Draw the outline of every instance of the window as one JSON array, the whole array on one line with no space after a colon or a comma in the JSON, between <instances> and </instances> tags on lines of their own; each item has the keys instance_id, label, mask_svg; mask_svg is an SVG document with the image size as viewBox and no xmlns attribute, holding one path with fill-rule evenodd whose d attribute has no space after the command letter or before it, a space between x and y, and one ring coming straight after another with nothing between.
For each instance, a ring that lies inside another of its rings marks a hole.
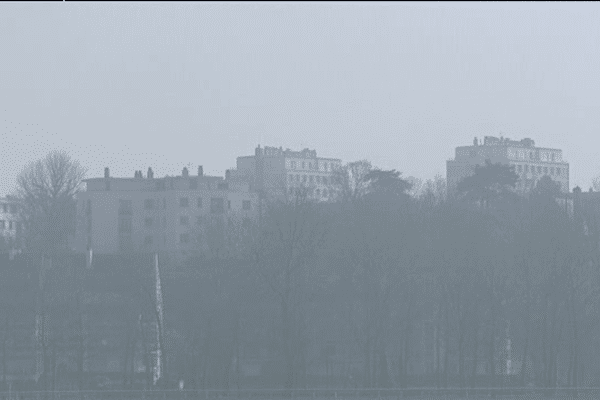
<instances>
[{"instance_id":1,"label":"window","mask_svg":"<svg viewBox=\"0 0 600 400\"><path fill-rule=\"evenodd\" d=\"M320 196L320 189L316 189L316 195L319 196Z\"/></svg>"},{"instance_id":2,"label":"window","mask_svg":"<svg viewBox=\"0 0 600 400\"><path fill-rule=\"evenodd\" d=\"M228 200L228 209L231 210L231 202L232 201Z\"/></svg>"},{"instance_id":3,"label":"window","mask_svg":"<svg viewBox=\"0 0 600 400\"><path fill-rule=\"evenodd\" d=\"M4 213L8 213L8 206L7 204L3 204L3 211Z\"/></svg>"},{"instance_id":4,"label":"window","mask_svg":"<svg viewBox=\"0 0 600 400\"><path fill-rule=\"evenodd\" d=\"M180 243L184 244L189 243L189 234L187 233L183 233L185 234L180 234Z\"/></svg>"},{"instance_id":5,"label":"window","mask_svg":"<svg viewBox=\"0 0 600 400\"><path fill-rule=\"evenodd\" d=\"M288 181L291 182L293 181L293 176L292 175L288 175Z\"/></svg>"},{"instance_id":6,"label":"window","mask_svg":"<svg viewBox=\"0 0 600 400\"><path fill-rule=\"evenodd\" d=\"M323 184L327 184L328 182L327 177L322 177L322 182Z\"/></svg>"},{"instance_id":7,"label":"window","mask_svg":"<svg viewBox=\"0 0 600 400\"><path fill-rule=\"evenodd\" d=\"M189 186L190 190L196 190L198 187L198 183L197 179L193 178L191 178L189 182Z\"/></svg>"},{"instance_id":8,"label":"window","mask_svg":"<svg viewBox=\"0 0 600 400\"><path fill-rule=\"evenodd\" d=\"M551 161L554 162L555 160L555 153L551 153Z\"/></svg>"},{"instance_id":9,"label":"window","mask_svg":"<svg viewBox=\"0 0 600 400\"><path fill-rule=\"evenodd\" d=\"M296 177L296 181L299 182L300 182L300 175L297 174Z\"/></svg>"},{"instance_id":10,"label":"window","mask_svg":"<svg viewBox=\"0 0 600 400\"><path fill-rule=\"evenodd\" d=\"M543 170L544 170L544 174L548 174L548 167L544 167Z\"/></svg>"},{"instance_id":11,"label":"window","mask_svg":"<svg viewBox=\"0 0 600 400\"><path fill-rule=\"evenodd\" d=\"M533 159L534 158L533 153L534 152L530 152L530 159Z\"/></svg>"},{"instance_id":12,"label":"window","mask_svg":"<svg viewBox=\"0 0 600 400\"><path fill-rule=\"evenodd\" d=\"M316 176L315 178L317 183L321 183L321 176Z\"/></svg>"},{"instance_id":13,"label":"window","mask_svg":"<svg viewBox=\"0 0 600 400\"><path fill-rule=\"evenodd\" d=\"M144 240L144 244L147 246L149 246L153 244L153 236L146 236Z\"/></svg>"},{"instance_id":14,"label":"window","mask_svg":"<svg viewBox=\"0 0 600 400\"><path fill-rule=\"evenodd\" d=\"M197 216L196 219L196 225L198 225L198 226L202 225L202 216Z\"/></svg>"},{"instance_id":15,"label":"window","mask_svg":"<svg viewBox=\"0 0 600 400\"><path fill-rule=\"evenodd\" d=\"M305 169L305 162L302 162L302 169Z\"/></svg>"},{"instance_id":16,"label":"window","mask_svg":"<svg viewBox=\"0 0 600 400\"><path fill-rule=\"evenodd\" d=\"M189 223L189 217L187 216L180 216L180 225L182 225L187 226Z\"/></svg>"},{"instance_id":17,"label":"window","mask_svg":"<svg viewBox=\"0 0 600 400\"><path fill-rule=\"evenodd\" d=\"M251 223L249 218L244 218L242 222L242 225L244 229L246 229L250 228L250 225Z\"/></svg>"},{"instance_id":18,"label":"window","mask_svg":"<svg viewBox=\"0 0 600 400\"><path fill-rule=\"evenodd\" d=\"M189 207L189 200L186 196L185 198L180 198L180 207Z\"/></svg>"},{"instance_id":19,"label":"window","mask_svg":"<svg viewBox=\"0 0 600 400\"><path fill-rule=\"evenodd\" d=\"M197 198L197 208L201 208L203 207L202 198Z\"/></svg>"},{"instance_id":20,"label":"window","mask_svg":"<svg viewBox=\"0 0 600 400\"><path fill-rule=\"evenodd\" d=\"M306 184L307 180L307 176L305 175L303 175L303 182L305 182Z\"/></svg>"},{"instance_id":21,"label":"window","mask_svg":"<svg viewBox=\"0 0 600 400\"><path fill-rule=\"evenodd\" d=\"M119 200L119 215L132 215L132 201L130 200Z\"/></svg>"},{"instance_id":22,"label":"window","mask_svg":"<svg viewBox=\"0 0 600 400\"><path fill-rule=\"evenodd\" d=\"M309 177L309 182L312 183L314 182L314 178L311 174Z\"/></svg>"},{"instance_id":23,"label":"window","mask_svg":"<svg viewBox=\"0 0 600 400\"><path fill-rule=\"evenodd\" d=\"M550 175L554 175L554 167L550 167Z\"/></svg>"},{"instance_id":24,"label":"window","mask_svg":"<svg viewBox=\"0 0 600 400\"><path fill-rule=\"evenodd\" d=\"M152 210L154 207L154 200L152 199L145 199L144 204L144 208L148 210Z\"/></svg>"},{"instance_id":25,"label":"window","mask_svg":"<svg viewBox=\"0 0 600 400\"><path fill-rule=\"evenodd\" d=\"M145 218L145 226L148 227L152 227L153 223L153 218Z\"/></svg>"},{"instance_id":26,"label":"window","mask_svg":"<svg viewBox=\"0 0 600 400\"><path fill-rule=\"evenodd\" d=\"M522 172L522 165L518 165L517 168L517 170L519 173Z\"/></svg>"},{"instance_id":27,"label":"window","mask_svg":"<svg viewBox=\"0 0 600 400\"><path fill-rule=\"evenodd\" d=\"M542 168L543 167L539 166L537 168L537 173L540 174L542 173Z\"/></svg>"},{"instance_id":28,"label":"window","mask_svg":"<svg viewBox=\"0 0 600 400\"><path fill-rule=\"evenodd\" d=\"M309 162L309 169L313 169L313 164Z\"/></svg>"},{"instance_id":29,"label":"window","mask_svg":"<svg viewBox=\"0 0 600 400\"><path fill-rule=\"evenodd\" d=\"M327 197L327 189L323 189L323 197Z\"/></svg>"},{"instance_id":30,"label":"window","mask_svg":"<svg viewBox=\"0 0 600 400\"><path fill-rule=\"evenodd\" d=\"M224 199L222 198L211 198L211 213L216 214L220 214L224 212Z\"/></svg>"},{"instance_id":31,"label":"window","mask_svg":"<svg viewBox=\"0 0 600 400\"><path fill-rule=\"evenodd\" d=\"M556 170L556 175L561 175L561 169L557 167Z\"/></svg>"},{"instance_id":32,"label":"window","mask_svg":"<svg viewBox=\"0 0 600 400\"><path fill-rule=\"evenodd\" d=\"M296 161L291 161L291 167L292 169L296 169L297 168Z\"/></svg>"},{"instance_id":33,"label":"window","mask_svg":"<svg viewBox=\"0 0 600 400\"><path fill-rule=\"evenodd\" d=\"M242 204L243 206L243 210L250 210L251 208L251 202L248 200L243 200Z\"/></svg>"},{"instance_id":34,"label":"window","mask_svg":"<svg viewBox=\"0 0 600 400\"><path fill-rule=\"evenodd\" d=\"M132 231L132 222L131 218L120 218L119 220L119 224L118 228L120 233L131 233Z\"/></svg>"}]
</instances>

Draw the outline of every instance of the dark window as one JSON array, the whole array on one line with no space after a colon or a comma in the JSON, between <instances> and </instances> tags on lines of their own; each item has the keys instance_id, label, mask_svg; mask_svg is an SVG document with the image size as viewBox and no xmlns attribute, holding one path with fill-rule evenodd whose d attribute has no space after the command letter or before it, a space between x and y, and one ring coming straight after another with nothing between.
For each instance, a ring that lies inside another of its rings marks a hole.
<instances>
[{"instance_id":1,"label":"dark window","mask_svg":"<svg viewBox=\"0 0 600 400\"><path fill-rule=\"evenodd\" d=\"M305 162L302 162L302 169L305 169Z\"/></svg>"},{"instance_id":2,"label":"dark window","mask_svg":"<svg viewBox=\"0 0 600 400\"><path fill-rule=\"evenodd\" d=\"M551 161L554 162L555 160L555 155L553 152L551 155Z\"/></svg>"},{"instance_id":3,"label":"dark window","mask_svg":"<svg viewBox=\"0 0 600 400\"><path fill-rule=\"evenodd\" d=\"M187 197L183 198L180 198L180 207L188 207L189 205L189 201Z\"/></svg>"},{"instance_id":4,"label":"dark window","mask_svg":"<svg viewBox=\"0 0 600 400\"><path fill-rule=\"evenodd\" d=\"M130 200L119 200L119 215L132 215L132 201Z\"/></svg>"},{"instance_id":5,"label":"dark window","mask_svg":"<svg viewBox=\"0 0 600 400\"><path fill-rule=\"evenodd\" d=\"M148 227L152 227L153 223L153 218L145 218L145 226Z\"/></svg>"},{"instance_id":6,"label":"dark window","mask_svg":"<svg viewBox=\"0 0 600 400\"><path fill-rule=\"evenodd\" d=\"M16 214L17 212L17 206L15 205L11 205L10 208L12 214Z\"/></svg>"},{"instance_id":7,"label":"dark window","mask_svg":"<svg viewBox=\"0 0 600 400\"><path fill-rule=\"evenodd\" d=\"M309 163L309 169L312 169L313 168L312 163Z\"/></svg>"},{"instance_id":8,"label":"dark window","mask_svg":"<svg viewBox=\"0 0 600 400\"><path fill-rule=\"evenodd\" d=\"M6 227L5 221L4 220L0 220L0 229L4 230Z\"/></svg>"},{"instance_id":9,"label":"dark window","mask_svg":"<svg viewBox=\"0 0 600 400\"><path fill-rule=\"evenodd\" d=\"M132 222L131 218L120 218L119 221L119 226L118 228L120 233L131 233L132 231Z\"/></svg>"},{"instance_id":10,"label":"dark window","mask_svg":"<svg viewBox=\"0 0 600 400\"><path fill-rule=\"evenodd\" d=\"M560 168L556 168L556 174L559 175L561 174L561 169Z\"/></svg>"},{"instance_id":11,"label":"dark window","mask_svg":"<svg viewBox=\"0 0 600 400\"><path fill-rule=\"evenodd\" d=\"M185 216L180 216L180 225L188 225L189 223L189 217Z\"/></svg>"},{"instance_id":12,"label":"dark window","mask_svg":"<svg viewBox=\"0 0 600 400\"><path fill-rule=\"evenodd\" d=\"M539 166L537 168L537 173L540 174L542 173L542 168L543 167Z\"/></svg>"},{"instance_id":13,"label":"dark window","mask_svg":"<svg viewBox=\"0 0 600 400\"><path fill-rule=\"evenodd\" d=\"M9 221L9 230L12 230L13 228L13 221Z\"/></svg>"},{"instance_id":14,"label":"dark window","mask_svg":"<svg viewBox=\"0 0 600 400\"><path fill-rule=\"evenodd\" d=\"M550 174L553 175L554 175L554 167L550 167Z\"/></svg>"},{"instance_id":15,"label":"dark window","mask_svg":"<svg viewBox=\"0 0 600 400\"><path fill-rule=\"evenodd\" d=\"M183 233L185 234L180 234L180 243L189 243L189 234L187 233Z\"/></svg>"},{"instance_id":16,"label":"dark window","mask_svg":"<svg viewBox=\"0 0 600 400\"><path fill-rule=\"evenodd\" d=\"M219 214L224 213L224 199L222 198L211 198L211 213L215 214Z\"/></svg>"},{"instance_id":17,"label":"dark window","mask_svg":"<svg viewBox=\"0 0 600 400\"><path fill-rule=\"evenodd\" d=\"M522 165L518 165L517 168L518 172L522 172Z\"/></svg>"},{"instance_id":18,"label":"dark window","mask_svg":"<svg viewBox=\"0 0 600 400\"><path fill-rule=\"evenodd\" d=\"M529 165L525 164L524 168L525 172L529 172Z\"/></svg>"},{"instance_id":19,"label":"dark window","mask_svg":"<svg viewBox=\"0 0 600 400\"><path fill-rule=\"evenodd\" d=\"M251 202L248 200L243 200L242 204L243 206L243 210L250 210L251 208ZM291 192L291 187L290 189L290 194Z\"/></svg>"},{"instance_id":20,"label":"dark window","mask_svg":"<svg viewBox=\"0 0 600 400\"><path fill-rule=\"evenodd\" d=\"M309 176L309 182L312 183L314 182L314 178L311 174L311 176Z\"/></svg>"},{"instance_id":21,"label":"dark window","mask_svg":"<svg viewBox=\"0 0 600 400\"><path fill-rule=\"evenodd\" d=\"M296 161L292 161L291 163L291 167L292 169L296 169Z\"/></svg>"},{"instance_id":22,"label":"dark window","mask_svg":"<svg viewBox=\"0 0 600 400\"><path fill-rule=\"evenodd\" d=\"M7 204L3 204L3 211L4 213L8 213L8 206Z\"/></svg>"},{"instance_id":23,"label":"dark window","mask_svg":"<svg viewBox=\"0 0 600 400\"><path fill-rule=\"evenodd\" d=\"M144 204L145 209L150 210L154 208L154 200L152 199L145 199Z\"/></svg>"},{"instance_id":24,"label":"dark window","mask_svg":"<svg viewBox=\"0 0 600 400\"><path fill-rule=\"evenodd\" d=\"M544 174L548 174L548 167L544 167Z\"/></svg>"},{"instance_id":25,"label":"dark window","mask_svg":"<svg viewBox=\"0 0 600 400\"><path fill-rule=\"evenodd\" d=\"M202 208L203 206L202 198L197 198L197 206L198 208Z\"/></svg>"}]
</instances>

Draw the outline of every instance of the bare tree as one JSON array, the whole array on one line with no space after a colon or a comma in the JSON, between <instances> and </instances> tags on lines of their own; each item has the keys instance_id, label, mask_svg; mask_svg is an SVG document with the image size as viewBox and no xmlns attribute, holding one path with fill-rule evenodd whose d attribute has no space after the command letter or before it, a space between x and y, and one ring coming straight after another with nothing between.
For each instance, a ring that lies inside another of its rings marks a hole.
<instances>
[{"instance_id":1,"label":"bare tree","mask_svg":"<svg viewBox=\"0 0 600 400\"><path fill-rule=\"evenodd\" d=\"M17 179L17 196L21 202L21 216L25 224L26 245L31 251L43 253L50 255L68 249L69 237L74 234L76 213L75 196L82 188L82 182L87 171L74 160L65 152L56 150L50 152L46 157L27 166L20 174Z\"/></svg>"}]
</instances>

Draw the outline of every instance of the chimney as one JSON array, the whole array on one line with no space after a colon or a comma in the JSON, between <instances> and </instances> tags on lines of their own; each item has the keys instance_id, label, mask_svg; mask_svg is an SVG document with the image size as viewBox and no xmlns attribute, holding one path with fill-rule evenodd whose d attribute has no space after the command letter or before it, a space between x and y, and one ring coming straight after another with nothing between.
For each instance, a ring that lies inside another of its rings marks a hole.
<instances>
[{"instance_id":1,"label":"chimney","mask_svg":"<svg viewBox=\"0 0 600 400\"><path fill-rule=\"evenodd\" d=\"M201 177L203 176L203 166L199 165L201 166L198 166L198 176Z\"/></svg>"},{"instance_id":2,"label":"chimney","mask_svg":"<svg viewBox=\"0 0 600 400\"><path fill-rule=\"evenodd\" d=\"M153 172L151 168L151 167L148 168L147 177L149 179L153 179Z\"/></svg>"},{"instance_id":3,"label":"chimney","mask_svg":"<svg viewBox=\"0 0 600 400\"><path fill-rule=\"evenodd\" d=\"M109 168L107 167L105 167L104 172L104 178L108 178L110 177L109 172Z\"/></svg>"},{"instance_id":4,"label":"chimney","mask_svg":"<svg viewBox=\"0 0 600 400\"><path fill-rule=\"evenodd\" d=\"M186 178L189 176L189 175L187 167L184 167L182 171L182 176Z\"/></svg>"},{"instance_id":5,"label":"chimney","mask_svg":"<svg viewBox=\"0 0 600 400\"><path fill-rule=\"evenodd\" d=\"M478 145L478 141L476 136L473 141L473 145L476 146Z\"/></svg>"},{"instance_id":6,"label":"chimney","mask_svg":"<svg viewBox=\"0 0 600 400\"><path fill-rule=\"evenodd\" d=\"M228 180L230 179L230 171L229 169L225 171L225 179Z\"/></svg>"}]
</instances>

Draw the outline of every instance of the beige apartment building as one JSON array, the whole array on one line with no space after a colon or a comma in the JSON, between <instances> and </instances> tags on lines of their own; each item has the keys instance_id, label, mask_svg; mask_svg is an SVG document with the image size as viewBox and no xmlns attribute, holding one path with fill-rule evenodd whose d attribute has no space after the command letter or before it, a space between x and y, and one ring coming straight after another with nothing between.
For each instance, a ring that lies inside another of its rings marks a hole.
<instances>
[{"instance_id":1,"label":"beige apartment building","mask_svg":"<svg viewBox=\"0 0 600 400\"><path fill-rule=\"evenodd\" d=\"M86 189L77 196L77 232L74 251L83 252L93 248L94 253L106 254L128 252L174 252L185 255L206 248L207 228L210 224L218 223L227 226L234 224L245 225L256 216L258 196L250 191L249 183L233 182L218 176L205 176L201 165L197 175L192 176L185 167L180 176L156 178L150 167L145 178L140 170L135 172L134 178L111 178L107 167L104 178L85 179Z\"/></svg>"},{"instance_id":2,"label":"beige apartment building","mask_svg":"<svg viewBox=\"0 0 600 400\"><path fill-rule=\"evenodd\" d=\"M0 235L2 240L4 240L4 244L9 249L16 249L21 247L22 231L23 226L19 216L19 201L11 196L8 196L0 198Z\"/></svg>"},{"instance_id":3,"label":"beige apartment building","mask_svg":"<svg viewBox=\"0 0 600 400\"><path fill-rule=\"evenodd\" d=\"M341 166L341 159L318 157L316 150L305 149L300 151L285 150L281 148L269 147L260 148L260 144L255 150L256 155L237 157L237 169L229 172L232 179L249 182L253 190L263 192L268 198L290 199L297 189L303 187L308 188L311 198L318 201L327 201L333 199L335 193L332 179L334 171Z\"/></svg>"},{"instance_id":4,"label":"beige apartment building","mask_svg":"<svg viewBox=\"0 0 600 400\"><path fill-rule=\"evenodd\" d=\"M534 141L528 138L517 141L502 137L485 136L483 144L475 137L472 146L460 146L455 149L455 159L447 161L447 179L448 189L450 193L454 192L459 181L473 174L476 165L483 165L487 159L494 163L501 163L511 165L519 177L516 188L518 192L525 193L533 188L538 180L543 176L548 176L561 185L561 190L566 193L569 191L569 164L562 158L562 150L550 148L536 147Z\"/></svg>"}]
</instances>

